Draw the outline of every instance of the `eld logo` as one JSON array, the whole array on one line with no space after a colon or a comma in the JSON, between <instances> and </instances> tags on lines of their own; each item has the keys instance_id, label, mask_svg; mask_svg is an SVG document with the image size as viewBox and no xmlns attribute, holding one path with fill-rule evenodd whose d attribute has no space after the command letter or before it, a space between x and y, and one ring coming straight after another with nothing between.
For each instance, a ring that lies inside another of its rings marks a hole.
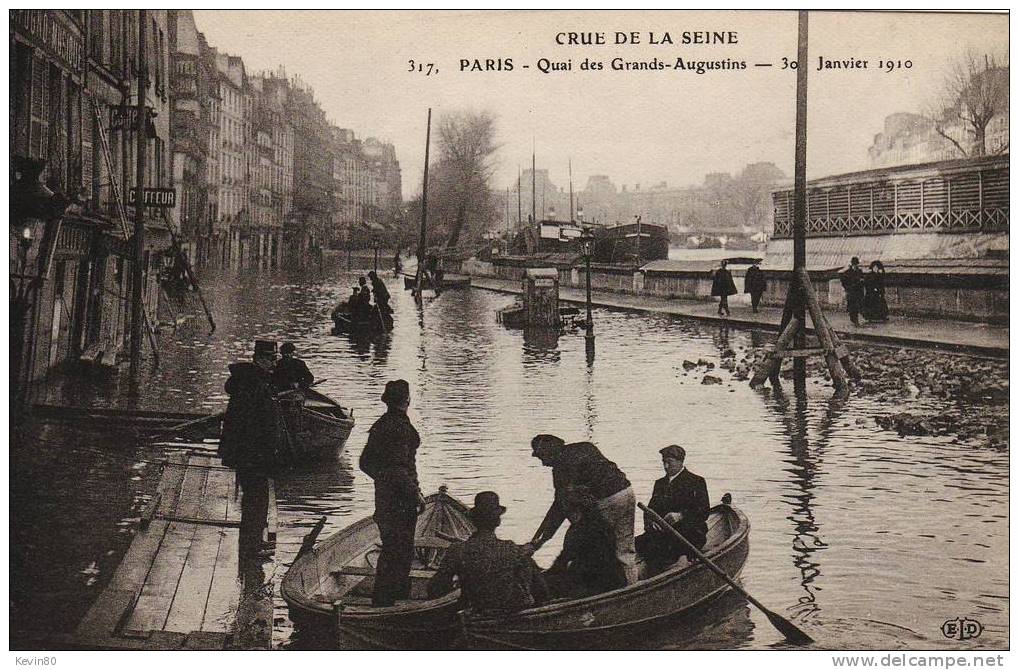
<instances>
[{"instance_id":1,"label":"eld logo","mask_svg":"<svg viewBox=\"0 0 1019 670\"><path fill-rule=\"evenodd\" d=\"M961 640L967 640L976 638L980 636L983 630L982 624L978 620L960 618L945 621L941 628L943 635L947 638Z\"/></svg>"}]
</instances>

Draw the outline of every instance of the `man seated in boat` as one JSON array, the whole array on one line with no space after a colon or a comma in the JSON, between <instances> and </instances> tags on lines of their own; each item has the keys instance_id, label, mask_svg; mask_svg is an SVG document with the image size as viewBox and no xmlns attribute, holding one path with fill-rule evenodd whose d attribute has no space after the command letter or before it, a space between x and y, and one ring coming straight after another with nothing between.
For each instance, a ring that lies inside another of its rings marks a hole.
<instances>
[{"instance_id":1,"label":"man seated in boat","mask_svg":"<svg viewBox=\"0 0 1019 670\"><path fill-rule=\"evenodd\" d=\"M477 494L469 515L477 530L466 541L453 544L448 548L437 572L430 580L428 586L429 597L438 598L453 590L455 576L459 581L462 601L465 606L477 612L494 614L515 612L544 603L548 598L548 591L540 570L524 548L511 541L499 539L494 533L506 508L500 504L498 495L489 490Z\"/></svg>"},{"instance_id":2,"label":"man seated in boat","mask_svg":"<svg viewBox=\"0 0 1019 670\"><path fill-rule=\"evenodd\" d=\"M631 484L615 463L609 460L590 442L566 443L559 437L552 435L537 435L532 441L532 455L540 460L543 466L551 467L555 498L529 545L531 550L536 550L553 537L566 518L561 498L562 491L569 485L585 486L595 499L597 507L614 532L617 557L623 566L628 585L638 581L634 541L634 512L636 503Z\"/></svg>"},{"instance_id":3,"label":"man seated in boat","mask_svg":"<svg viewBox=\"0 0 1019 670\"><path fill-rule=\"evenodd\" d=\"M708 493L705 480L685 467L686 449L677 445L670 445L660 450L665 476L655 482L648 507L659 515L698 549L704 547L707 531L707 519L710 509ZM659 527L645 514L645 532L636 538L636 551L644 557L651 571L660 571L685 556L693 559L692 552L665 530Z\"/></svg>"},{"instance_id":4,"label":"man seated in boat","mask_svg":"<svg viewBox=\"0 0 1019 670\"><path fill-rule=\"evenodd\" d=\"M277 393L309 388L314 381L314 377L304 362L295 356L296 348L292 342L285 342L280 349L281 358L274 364L272 378L274 387Z\"/></svg>"},{"instance_id":5,"label":"man seated in boat","mask_svg":"<svg viewBox=\"0 0 1019 670\"><path fill-rule=\"evenodd\" d=\"M556 598L581 598L626 586L626 575L616 553L614 532L598 509L597 502L585 486L567 486L560 497L570 524L565 534L563 549L544 575L550 591Z\"/></svg>"}]
</instances>

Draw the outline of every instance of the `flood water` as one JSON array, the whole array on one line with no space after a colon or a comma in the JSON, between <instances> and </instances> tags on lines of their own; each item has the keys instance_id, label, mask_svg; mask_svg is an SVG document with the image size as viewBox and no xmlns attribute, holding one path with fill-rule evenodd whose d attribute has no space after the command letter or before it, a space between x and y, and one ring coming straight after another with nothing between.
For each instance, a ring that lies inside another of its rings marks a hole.
<instances>
[{"instance_id":1,"label":"flood water","mask_svg":"<svg viewBox=\"0 0 1019 670\"><path fill-rule=\"evenodd\" d=\"M495 322L495 311L513 300L507 295L472 288L426 299L421 308L389 278L397 328L381 340L363 340L330 333L329 309L354 283L350 274L302 283L266 278L209 284L218 330L211 338L199 329L164 334L163 366L140 385L137 407L199 411L222 409L227 363L249 357L253 339L292 340L328 395L355 409L356 426L341 458L289 473L277 482L281 528L277 553L274 646L305 648L323 643L295 633L277 588L304 535L321 515L328 519L323 537L372 512L373 484L355 467L371 423L385 410L378 398L389 379L406 378L413 392L409 416L422 435L417 471L426 494L446 484L451 494L469 503L478 490L497 490L508 509L499 534L522 543L531 537L552 498L551 472L530 456L529 441L537 433L556 433L568 441L591 440L627 474L639 499L646 500L661 471L658 449L673 442L686 446L688 468L706 478L713 503L729 492L751 521L751 552L741 578L746 589L773 610L797 622L825 649L946 649L1005 648L1008 643L1008 454L946 437L899 437L876 427L872 417L892 411L938 411L939 400L907 398L893 408L869 398L831 399L831 389L812 379L805 397L754 389L715 367L722 384L702 385L703 372L684 370L683 360L720 362L720 352L762 346L773 335L661 316L596 309L597 360L588 368L582 334L551 336L504 329ZM155 489L159 448L137 443L130 434L102 434L44 425L12 452L11 535L12 641L71 630L103 587L128 546L142 500ZM714 614L644 632L627 647L767 649L782 642L765 617L738 598L719 601ZM124 404L123 392L106 383L51 384L48 402ZM977 640L946 640L940 628L947 619L978 619L985 629ZM536 555L539 564L551 564L563 531Z\"/></svg>"}]
</instances>

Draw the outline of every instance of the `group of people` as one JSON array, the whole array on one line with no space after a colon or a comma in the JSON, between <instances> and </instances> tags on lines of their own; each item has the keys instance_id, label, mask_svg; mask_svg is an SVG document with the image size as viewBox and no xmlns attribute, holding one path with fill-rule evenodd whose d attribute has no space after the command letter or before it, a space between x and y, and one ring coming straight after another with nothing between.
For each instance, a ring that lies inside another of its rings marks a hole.
<instances>
[{"instance_id":1,"label":"group of people","mask_svg":"<svg viewBox=\"0 0 1019 670\"><path fill-rule=\"evenodd\" d=\"M348 299L337 305L333 312L334 319L338 314L345 314L355 321L366 321L371 318L373 309L377 308L380 315L386 322L391 323L393 311L389 304L390 294L384 282L380 279L375 271L369 271L367 280L364 276L358 277L358 285L352 287L352 292Z\"/></svg>"},{"instance_id":2,"label":"group of people","mask_svg":"<svg viewBox=\"0 0 1019 670\"><path fill-rule=\"evenodd\" d=\"M723 259L720 263L719 267L711 272L712 284L711 296L719 298L718 315L731 316L728 304L728 297L738 293L732 274L727 268L727 261ZM744 292L750 295L753 312L757 313L762 297L766 290L767 284L763 271L759 268L759 261L755 260L745 273Z\"/></svg>"},{"instance_id":3,"label":"group of people","mask_svg":"<svg viewBox=\"0 0 1019 670\"><path fill-rule=\"evenodd\" d=\"M853 325L860 326L859 318L861 314L868 322L884 322L888 320L888 305L885 297L884 274L885 270L881 261L875 260L870 263L867 274L863 272L858 257L852 257L849 267L841 273L840 280L846 294L847 310Z\"/></svg>"},{"instance_id":4,"label":"group of people","mask_svg":"<svg viewBox=\"0 0 1019 670\"><path fill-rule=\"evenodd\" d=\"M278 398L312 386L315 378L304 362L296 357L296 346L288 341L279 348L281 356L277 361L277 345L275 341L259 340L255 344L252 361L235 363L229 366L230 375L225 384L225 390L229 397L227 409L224 415L219 451L223 464L236 470L237 481L243 493L241 506L240 547L242 552L248 554L264 553L267 548L261 545L267 515L269 498L268 481L277 467L277 447L281 430Z\"/></svg>"},{"instance_id":5,"label":"group of people","mask_svg":"<svg viewBox=\"0 0 1019 670\"><path fill-rule=\"evenodd\" d=\"M646 574L657 572L694 553L673 535L675 530L698 550L706 542L709 501L705 480L685 469L685 449L673 444L660 450L665 476L656 481L648 506L672 528L664 528L653 518L645 515L643 535L634 537L635 495L627 476L591 442L567 443L556 435L540 434L531 441L532 456L551 469L555 497L532 539L522 546L494 534L506 510L495 491L478 492L469 513L476 530L468 540L450 545L428 587L430 597L438 597L452 590L457 579L465 605L480 612L510 612L534 606L554 598L588 596L635 583L639 577L638 554L643 558ZM409 596L417 517L426 505L417 480L416 453L421 440L406 414L410 403L409 384L402 379L388 382L381 398L388 410L373 425L359 461L360 469L375 481L375 522L380 531L381 551L377 564L372 602L383 608ZM556 534L565 521L569 521L561 552L547 571L539 570L531 555Z\"/></svg>"}]
</instances>

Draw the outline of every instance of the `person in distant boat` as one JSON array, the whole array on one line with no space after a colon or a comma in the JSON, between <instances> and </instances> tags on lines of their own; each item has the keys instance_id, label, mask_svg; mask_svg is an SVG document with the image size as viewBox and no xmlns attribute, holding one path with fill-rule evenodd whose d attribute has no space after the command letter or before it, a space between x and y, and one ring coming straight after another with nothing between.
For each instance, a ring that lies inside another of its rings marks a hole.
<instances>
[{"instance_id":1,"label":"person in distant boat","mask_svg":"<svg viewBox=\"0 0 1019 670\"><path fill-rule=\"evenodd\" d=\"M884 276L885 270L882 262L874 259L869 266L869 271L863 277L864 295L861 312L866 320L870 322L884 322L888 320L888 307L885 296Z\"/></svg>"},{"instance_id":2,"label":"person in distant boat","mask_svg":"<svg viewBox=\"0 0 1019 670\"><path fill-rule=\"evenodd\" d=\"M744 283L745 285L745 293L750 294L753 313L757 313L761 299L767 287L767 283L763 272L759 266L760 261L755 261L746 271Z\"/></svg>"},{"instance_id":3,"label":"person in distant boat","mask_svg":"<svg viewBox=\"0 0 1019 670\"><path fill-rule=\"evenodd\" d=\"M711 294L720 298L718 309L718 315L730 315L728 304L728 296L736 294L737 290L730 271L727 268L727 260L721 260L719 268L713 271L713 280Z\"/></svg>"},{"instance_id":4,"label":"person in distant boat","mask_svg":"<svg viewBox=\"0 0 1019 670\"><path fill-rule=\"evenodd\" d=\"M565 534L563 548L552 565L544 574L549 589L554 596L576 598L589 596L623 587L627 584L625 572L616 555L616 541L614 532L598 509L596 500L584 486L566 486L561 499L570 525Z\"/></svg>"},{"instance_id":5,"label":"person in distant boat","mask_svg":"<svg viewBox=\"0 0 1019 670\"><path fill-rule=\"evenodd\" d=\"M670 445L660 450L665 476L656 481L648 507L660 516L698 549L704 546L707 533L707 519L710 507L706 483L703 478L689 471L684 465L686 453L682 446ZM676 539L666 530L656 526L649 516L645 515L645 532L636 538L636 549L654 570L659 570L675 562L682 556L694 557L688 548Z\"/></svg>"},{"instance_id":6,"label":"person in distant boat","mask_svg":"<svg viewBox=\"0 0 1019 670\"><path fill-rule=\"evenodd\" d=\"M371 427L367 444L360 455L359 468L374 481L375 493L374 520L379 529L382 547L377 563L372 604L381 607L392 606L395 601L408 598L410 593L410 573L413 556L417 516L424 508L424 500L419 489L416 468L416 452L420 444L420 436L406 415L410 400L409 384L403 379L388 382L380 399L387 405L387 410Z\"/></svg>"},{"instance_id":7,"label":"person in distant boat","mask_svg":"<svg viewBox=\"0 0 1019 670\"><path fill-rule=\"evenodd\" d=\"M354 319L361 321L368 319L372 308L371 303L371 293L370 289L367 285L366 277L362 276L358 278L359 284L357 298L353 305L352 315Z\"/></svg>"},{"instance_id":8,"label":"person in distant boat","mask_svg":"<svg viewBox=\"0 0 1019 670\"><path fill-rule=\"evenodd\" d=\"M859 258L854 256L851 260L848 268L841 273L840 280L846 295L848 314L853 325L859 326L859 316L863 303L865 293L864 284L864 275L859 263Z\"/></svg>"},{"instance_id":9,"label":"person in distant boat","mask_svg":"<svg viewBox=\"0 0 1019 670\"><path fill-rule=\"evenodd\" d=\"M228 407L224 416L219 451L224 465L235 468L237 481L242 491L239 543L242 554L259 553L267 548L262 545L262 534L266 526L269 500L268 479L275 469L279 418L277 404L274 400L271 373L276 355L276 342L259 340L255 344L253 361L230 364L230 376L225 384L225 390L229 396Z\"/></svg>"},{"instance_id":10,"label":"person in distant boat","mask_svg":"<svg viewBox=\"0 0 1019 670\"><path fill-rule=\"evenodd\" d=\"M531 443L533 456L539 459L544 466L551 467L555 498L529 545L530 551L535 551L555 535L567 516L562 497L566 487L573 485L584 486L595 499L597 508L613 530L617 560L621 563L628 584L637 581L634 541L634 521L635 499L630 482L622 471L590 442L566 443L555 435L542 434L535 437Z\"/></svg>"},{"instance_id":11,"label":"person in distant boat","mask_svg":"<svg viewBox=\"0 0 1019 670\"><path fill-rule=\"evenodd\" d=\"M392 314L392 309L389 304L390 298L390 294L385 284L378 276L376 272L371 271L367 274L372 285L372 293L376 304L384 318L389 319Z\"/></svg>"},{"instance_id":12,"label":"person in distant boat","mask_svg":"<svg viewBox=\"0 0 1019 670\"><path fill-rule=\"evenodd\" d=\"M499 539L494 532L506 510L500 503L498 495L491 491L484 491L477 494L469 515L477 530L466 541L455 543L448 548L438 570L428 583L429 598L438 598L453 590L455 576L459 581L462 603L473 611L493 614L514 612L543 604L548 598L548 591L541 571L525 549L511 541Z\"/></svg>"},{"instance_id":13,"label":"person in distant boat","mask_svg":"<svg viewBox=\"0 0 1019 670\"><path fill-rule=\"evenodd\" d=\"M291 391L295 389L305 389L310 387L314 381L314 377L304 362L295 356L296 348L292 342L285 342L280 349L281 358L276 363L273 369L272 378L276 392Z\"/></svg>"}]
</instances>

